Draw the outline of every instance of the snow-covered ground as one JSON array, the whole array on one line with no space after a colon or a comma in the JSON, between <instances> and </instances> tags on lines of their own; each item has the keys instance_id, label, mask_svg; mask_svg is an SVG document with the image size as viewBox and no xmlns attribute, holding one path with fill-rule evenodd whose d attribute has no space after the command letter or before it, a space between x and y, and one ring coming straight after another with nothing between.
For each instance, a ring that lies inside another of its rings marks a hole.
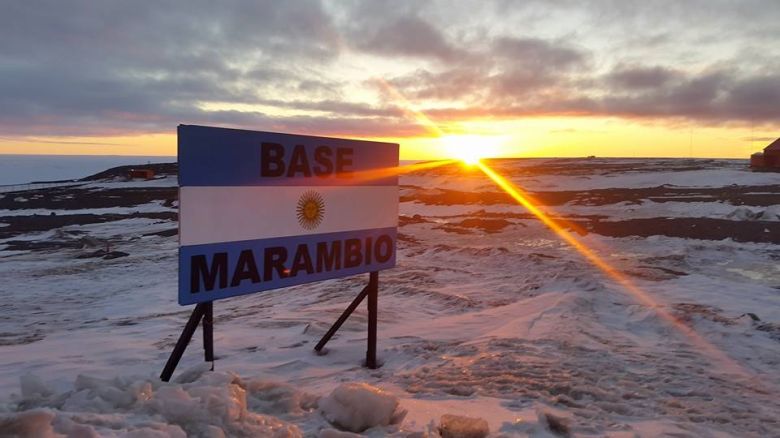
<instances>
[{"instance_id":1,"label":"snow-covered ground","mask_svg":"<svg viewBox=\"0 0 780 438\"><path fill-rule=\"evenodd\" d=\"M544 208L564 218L591 216L614 222L639 218L712 218L758 224L770 235L759 239L700 240L663 235L616 237L593 233L577 237L655 301L648 307L508 199L478 205L458 195L440 198L442 191L484 194L500 191L484 175L452 166L403 176L398 268L380 273L379 354L383 366L375 371L360 367L366 349L366 312L362 305L327 346L327 355L314 355L313 346L367 281L367 276L323 282L215 302L215 373L205 369L199 330L170 384L157 378L192 308L176 305L177 237L169 233L176 221L142 214L176 209L156 201L108 212L140 215L0 238L0 311L0 430L25 436L89 435L110 436L338 436L348 417L372 436L438 435L441 427L460 427L448 414L484 419L492 436L779 436L780 432L780 236L779 214L780 174L747 172L739 162L678 160L531 160L494 163L495 168L529 191L557 193ZM621 201L622 192L599 194L601 201L577 195L555 198L566 191L655 188L664 185L715 191L678 200L640 198ZM4 251L11 241L42 241L55 239L83 241L85 247ZM92 251L86 236L130 255L112 259L76 257ZM483 226L490 214L505 214L499 226ZM660 316L659 309L677 317L679 327ZM98 182L88 190L109 190L112 182ZM25 215L14 203L13 217ZM733 193L715 200L713 193Z\"/></svg>"}]
</instances>

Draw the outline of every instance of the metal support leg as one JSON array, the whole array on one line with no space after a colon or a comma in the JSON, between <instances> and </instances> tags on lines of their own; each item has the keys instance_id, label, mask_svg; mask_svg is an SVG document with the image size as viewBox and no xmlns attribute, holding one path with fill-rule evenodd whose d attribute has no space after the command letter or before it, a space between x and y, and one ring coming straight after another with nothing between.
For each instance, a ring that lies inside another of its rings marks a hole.
<instances>
[{"instance_id":1,"label":"metal support leg","mask_svg":"<svg viewBox=\"0 0 780 438\"><path fill-rule=\"evenodd\" d=\"M372 369L377 369L377 359L376 355L377 345L377 327L378 305L378 272L371 272L368 288L368 298L367 302L368 312L368 341L365 366Z\"/></svg>"},{"instance_id":2,"label":"metal support leg","mask_svg":"<svg viewBox=\"0 0 780 438\"><path fill-rule=\"evenodd\" d=\"M347 308L314 348L319 353L322 349L331 338L346 320L353 312L363 300L366 296L370 288L371 284L370 282L359 294Z\"/></svg>"},{"instance_id":3,"label":"metal support leg","mask_svg":"<svg viewBox=\"0 0 780 438\"><path fill-rule=\"evenodd\" d=\"M202 322L204 351L205 361L212 362L212 372L214 369L214 355L213 332L213 301L204 303L204 313Z\"/></svg>"},{"instance_id":4,"label":"metal support leg","mask_svg":"<svg viewBox=\"0 0 780 438\"><path fill-rule=\"evenodd\" d=\"M162 381L168 382L169 381L185 350L192 337L197 326L204 314L206 305L205 303L198 303L192 313L169 358L160 377Z\"/></svg>"}]
</instances>

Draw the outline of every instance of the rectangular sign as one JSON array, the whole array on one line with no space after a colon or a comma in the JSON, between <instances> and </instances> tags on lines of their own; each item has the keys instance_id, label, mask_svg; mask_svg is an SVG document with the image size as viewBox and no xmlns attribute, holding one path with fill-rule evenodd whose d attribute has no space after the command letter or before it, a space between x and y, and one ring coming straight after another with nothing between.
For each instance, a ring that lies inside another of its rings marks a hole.
<instances>
[{"instance_id":1,"label":"rectangular sign","mask_svg":"<svg viewBox=\"0 0 780 438\"><path fill-rule=\"evenodd\" d=\"M178 130L178 151L180 198L179 223L180 252L179 259L179 303L184 305L385 269L395 266L398 207L398 178L394 170L398 165L399 146L395 144L187 125L179 125Z\"/></svg>"}]
</instances>

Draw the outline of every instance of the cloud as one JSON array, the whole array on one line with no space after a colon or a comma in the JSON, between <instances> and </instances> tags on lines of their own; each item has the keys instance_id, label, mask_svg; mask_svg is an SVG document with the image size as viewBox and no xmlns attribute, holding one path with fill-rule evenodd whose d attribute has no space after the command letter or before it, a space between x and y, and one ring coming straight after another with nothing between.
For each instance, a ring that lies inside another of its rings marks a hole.
<instances>
[{"instance_id":1,"label":"cloud","mask_svg":"<svg viewBox=\"0 0 780 438\"><path fill-rule=\"evenodd\" d=\"M579 68L586 68L586 54L563 43L557 43L536 38L501 37L495 41L490 53L498 61L497 66L498 72L490 78L489 83L491 99L499 99L505 102L515 102L519 99L528 100L554 89L560 89L569 81L572 71Z\"/></svg>"},{"instance_id":2,"label":"cloud","mask_svg":"<svg viewBox=\"0 0 780 438\"><path fill-rule=\"evenodd\" d=\"M433 118L445 122L474 118L517 118L550 115L609 116L651 120L690 120L702 123L780 123L780 48L768 43L780 39L777 2L753 0L739 3L720 1L664 2L662 7L635 2L523 2L369 1L351 2L231 0L217 4L204 0L166 0L156 3L45 0L40 2L8 2L0 15L0 136L94 135L169 132L179 123L221 124L260 129L283 129L327 135L342 134L389 136L418 135L425 131L410 119L404 103L371 85L381 78Z\"/></svg>"},{"instance_id":3,"label":"cloud","mask_svg":"<svg viewBox=\"0 0 780 438\"><path fill-rule=\"evenodd\" d=\"M716 71L702 74L691 74L665 83L646 92L629 95L611 94L598 100L600 112L610 115L647 118L658 117L670 117L701 121L709 123L718 122L777 122L780 118L780 74L770 76L762 75L742 75L737 71Z\"/></svg>"},{"instance_id":4,"label":"cloud","mask_svg":"<svg viewBox=\"0 0 780 438\"><path fill-rule=\"evenodd\" d=\"M751 77L735 82L730 88L724 99L725 106L752 120L780 120L780 72L777 73Z\"/></svg>"},{"instance_id":5,"label":"cloud","mask_svg":"<svg viewBox=\"0 0 780 438\"><path fill-rule=\"evenodd\" d=\"M478 105L480 101L490 100L494 104L504 104L523 99L560 87L569 82L578 68L586 68L588 54L563 43L543 40L535 38L501 37L490 41L482 47L477 46L470 54L471 62L461 63L450 63L444 68L436 71L420 69L410 74L394 78L390 81L405 94L417 99L459 100Z\"/></svg>"},{"instance_id":6,"label":"cloud","mask_svg":"<svg viewBox=\"0 0 780 438\"><path fill-rule=\"evenodd\" d=\"M740 138L740 140L747 141L770 142L772 142L778 139L778 137L754 137L746 136L748 137L744 137Z\"/></svg>"},{"instance_id":7,"label":"cloud","mask_svg":"<svg viewBox=\"0 0 780 438\"><path fill-rule=\"evenodd\" d=\"M31 4L17 2L6 5L0 19L0 132L6 134L24 132L37 135L125 133L170 130L179 118L203 112L198 109L202 102L254 103L274 92L304 92L316 98L337 93L326 80L297 66L307 63L326 65L340 55L341 45L331 19L318 1L275 2L271 1L231 1L217 5L206 1L169 1L156 4L136 4L117 2L77 1L66 3L54 1Z\"/></svg>"},{"instance_id":8,"label":"cloud","mask_svg":"<svg viewBox=\"0 0 780 438\"><path fill-rule=\"evenodd\" d=\"M550 72L558 70L567 70L582 64L585 58L584 53L565 45L537 38L500 37L495 41L492 51L493 55L505 58L520 66L537 71L545 71Z\"/></svg>"},{"instance_id":9,"label":"cloud","mask_svg":"<svg viewBox=\"0 0 780 438\"><path fill-rule=\"evenodd\" d=\"M629 89L643 89L660 87L679 77L679 72L659 66L625 66L621 65L607 76L607 80L610 84L620 88Z\"/></svg>"},{"instance_id":10,"label":"cloud","mask_svg":"<svg viewBox=\"0 0 780 438\"><path fill-rule=\"evenodd\" d=\"M780 75L768 76L742 76L733 71L716 71L706 73L683 76L662 86L649 89L632 89L627 93L622 85L615 89L603 88L589 89L569 94L565 93L550 94L546 93L528 95L516 102L496 105L491 101L484 101L481 106L441 108L432 109L425 111L437 119L500 118L507 119L524 117L563 116L618 117L651 120L691 120L706 124L746 124L753 123L777 125L780 118Z\"/></svg>"},{"instance_id":11,"label":"cloud","mask_svg":"<svg viewBox=\"0 0 780 438\"><path fill-rule=\"evenodd\" d=\"M484 86L491 74L489 66L480 66L462 65L454 68L450 68L439 71L432 71L424 69L420 69L409 74L393 78L389 82L395 87L400 90L405 97L418 101L424 101L429 99L450 101L457 100L467 100L485 91Z\"/></svg>"},{"instance_id":12,"label":"cloud","mask_svg":"<svg viewBox=\"0 0 780 438\"><path fill-rule=\"evenodd\" d=\"M414 16L407 16L398 18L382 25L374 31L368 30L362 31L368 34L366 40L356 41L356 45L361 50L379 55L401 56L425 58L433 58L445 61L452 60L459 56L463 56L465 52L453 46L439 30L421 18Z\"/></svg>"}]
</instances>

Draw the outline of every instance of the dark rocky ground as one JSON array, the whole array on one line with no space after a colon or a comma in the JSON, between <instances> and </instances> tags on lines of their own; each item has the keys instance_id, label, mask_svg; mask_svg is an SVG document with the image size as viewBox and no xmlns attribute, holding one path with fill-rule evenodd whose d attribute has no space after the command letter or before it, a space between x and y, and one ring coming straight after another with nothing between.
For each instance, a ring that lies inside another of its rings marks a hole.
<instances>
[{"instance_id":1,"label":"dark rocky ground","mask_svg":"<svg viewBox=\"0 0 780 438\"><path fill-rule=\"evenodd\" d=\"M177 187L161 187L93 188L86 183L124 177L131 166L121 166L82 179L83 185L47 188L7 193L0 200L0 210L56 210L61 213L0 216L0 239L5 239L9 250L37 250L81 245L78 240L27 241L13 239L29 233L43 232L69 226L109 222L131 218L148 218L171 222L170 229L154 234L169 236L176 234L177 214L173 208L170 212L135 212L131 208L156 201L169 208L177 205L178 191ZM619 220L611 220L599 215L572 215L558 219L580 234L593 233L615 237L635 236L644 237L656 235L711 240L731 239L742 242L766 242L780 244L780 221L766 220L739 221L714 218L669 218L665 217ZM574 205L597 206L621 203L638 204L643 201L666 202L718 202L732 205L769 206L780 204L780 184L757 186L693 187L689 188L666 185L644 188L618 188L572 191L540 191L529 193L539 204L545 206ZM545 161L544 165L513 168L511 172L528 174L599 175L626 172L678 171L699 170L723 165L723 161L707 160L677 160L644 162L637 160L629 163L562 159ZM443 189L431 190L411 185L403 185L404 191L400 202L415 202L427 205L480 205L515 204L510 196L502 192L468 192ZM439 228L454 233L497 232L509 226L523 226L522 221L535 219L528 213L492 213L481 211L464 217L452 216ZM158 177L172 176L177 174L177 164L153 164L144 167L153 169ZM121 214L86 214L78 210L112 207L128 208L128 212ZM431 218L402 216L399 223L401 227L410 223L431 221ZM494 166L500 169L502 164L499 160ZM63 209L74 214L62 214Z\"/></svg>"},{"instance_id":2,"label":"dark rocky ground","mask_svg":"<svg viewBox=\"0 0 780 438\"><path fill-rule=\"evenodd\" d=\"M47 214L20 214L0 216L0 224L6 224L0 228L0 239L9 239L4 242L7 250L45 250L61 248L71 248L94 247L110 243L110 239L93 239L76 230L57 233L54 238L42 240L14 240L28 234L57 230L70 226L105 223L134 218L146 218L172 222L170 231L153 234L175 235L178 216L175 210L170 211L150 212L132 211L135 207L157 201L164 206L174 208L178 199L178 187L153 187L99 188L88 186L90 182L124 180L128 170L136 166L119 166L79 180L84 184L45 188L0 194L0 209L13 211L28 210L53 210ZM174 162L142 166L154 170L157 179L177 175L177 166ZM102 214L86 213L82 210L91 209L116 208L126 208L127 212Z\"/></svg>"},{"instance_id":3,"label":"dark rocky ground","mask_svg":"<svg viewBox=\"0 0 780 438\"><path fill-rule=\"evenodd\" d=\"M664 202L724 202L737 206L745 205L766 206L780 204L780 184L776 185L748 186L733 186L705 188L697 187L688 188L665 185L647 188L616 188L575 191L541 191L528 193L541 205L552 206L567 204L598 206L624 202L637 205L643 201ZM401 202L415 201L431 205L440 205L469 204L480 205L513 204L512 198L504 192L467 192L443 189L438 189L436 193L424 193L422 187L407 185L402 187L419 191L413 195L401 196Z\"/></svg>"}]
</instances>

